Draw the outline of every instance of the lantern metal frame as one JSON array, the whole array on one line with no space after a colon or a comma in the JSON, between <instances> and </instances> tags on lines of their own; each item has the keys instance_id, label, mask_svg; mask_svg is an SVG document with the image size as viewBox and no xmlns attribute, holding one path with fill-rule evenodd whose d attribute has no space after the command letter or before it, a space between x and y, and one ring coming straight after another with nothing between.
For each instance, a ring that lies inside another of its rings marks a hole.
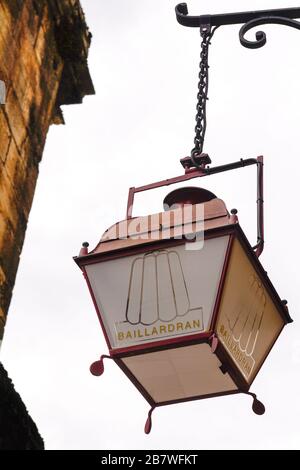
<instances>
[{"instance_id":1,"label":"lantern metal frame","mask_svg":"<svg viewBox=\"0 0 300 470\"><path fill-rule=\"evenodd\" d=\"M227 222L213 225L204 230L204 240L227 236L229 238L209 327L207 331L165 339L161 339L143 344L114 348L111 344L85 267L89 265L139 254L144 254L159 249L175 247L188 242L185 238L179 240L171 237L167 239L152 240L133 246L125 245L112 249L88 252L88 243L84 243L79 255L73 259L81 269L86 280L98 317L109 351L109 355L102 355L100 359L91 365L91 372L95 375L101 375L103 371L103 359L108 358L115 362L144 397L151 407L144 432L149 433L151 428L151 414L154 408L171 404L245 392L253 397L253 411L261 415L264 411L264 407L249 390L284 326L292 321L287 308L287 302L280 298L258 258L264 249L264 211L263 188L263 157L243 159L237 162L213 167L207 166L212 162L207 154L202 154L202 145L200 152L192 151L191 156L182 159L181 163L185 170L184 174L142 186L130 188L127 201L126 222L131 220L135 194L145 191L186 181L199 177L207 176L253 165L257 165L257 243L252 248L238 222L237 209L232 210ZM264 353L253 375L247 381L225 347L215 334L218 316L225 287L225 281L230 261L234 240L238 240L251 266L261 281L283 322ZM156 401L121 359L141 355L200 344L208 344L220 363L221 372L229 375L237 389L162 401ZM294 20L300 17L300 8L255 11L214 15L189 16L186 3L181 3L175 7L177 21L183 26L198 27L207 48L215 28L224 25L243 24L238 35L243 47L255 49L266 45L266 34L260 30L256 34L256 40L252 41L246 39L245 34L254 27L266 24L281 24L300 30L300 22ZM206 91L202 97L205 103L207 96L207 82ZM203 144L205 128L200 140Z\"/></svg>"},{"instance_id":2,"label":"lantern metal frame","mask_svg":"<svg viewBox=\"0 0 300 470\"><path fill-rule=\"evenodd\" d=\"M249 392L250 387L282 330L281 328L251 381L247 382L242 376L238 368L222 344L214 336L214 330L221 300L232 247L235 238L239 241L272 300L277 307L285 324L292 322L285 300L281 300L258 258L263 248L263 156L252 158L213 168L204 168L191 169L186 166L184 175L138 187L133 187L129 189L126 217L128 221L132 218L132 210L135 194L140 192L174 184L194 178L205 176L257 164L257 195L258 244L254 247L251 246L238 222L237 211L233 210L230 219L230 224L206 230L204 234L204 240L225 236L229 236L229 242L227 248L209 330L205 332L172 338L160 340L150 343L119 348L112 348L90 283L85 269L87 265L118 259L132 255L144 254L155 249L171 248L186 243L186 239L169 239L143 243L133 247L125 247L102 253L94 253L88 254L87 249L74 259L82 271L88 286L109 351L109 355L102 355L99 361L95 363L100 370L94 373L91 365L91 370L94 375L100 375L103 370L102 362L104 358L112 359L132 382L153 409L160 406L226 395L241 393L254 394ZM211 345L212 350L220 361L223 373L227 372L238 388L233 390L161 402L156 402L121 359L128 357L204 343ZM188 161L189 157L183 160Z\"/></svg>"},{"instance_id":3,"label":"lantern metal frame","mask_svg":"<svg viewBox=\"0 0 300 470\"><path fill-rule=\"evenodd\" d=\"M163 180L138 187L132 187L129 189L126 213L126 219L132 219L132 214L135 194L146 191L190 180L199 177L208 176L254 165L257 165L257 198L256 202L257 206L257 243L253 248L258 258L261 254L264 247L264 217L263 176L263 169L264 165L263 156L259 156L256 158L240 159L239 161L213 167L206 166L211 162L207 154L202 154L198 159L203 162L200 167L195 168L193 166L191 157L186 157L180 160L182 165L185 170L185 174Z\"/></svg>"},{"instance_id":4,"label":"lantern metal frame","mask_svg":"<svg viewBox=\"0 0 300 470\"><path fill-rule=\"evenodd\" d=\"M282 330L280 330L271 347L266 354L259 368L250 383L243 379L238 368L220 341L214 352L222 365L224 373L227 372L237 386L237 390L216 393L160 402L156 402L123 362L122 359L133 355L140 355L158 351L205 343L212 344L212 337L223 291L231 251L234 238L239 240L255 270L259 276L272 300L276 305L286 325L292 321L285 302L281 300L257 257L238 223L233 223L225 227L209 230L205 234L205 239L214 238L227 235L230 237L225 258L217 295L213 311L210 330L207 332L184 336L179 339L173 338L137 346L132 346L116 349L112 349L108 336L103 323L101 314L84 268L87 265L147 252L157 249L177 246L186 242L186 240L172 240L158 241L137 247L119 249L112 253L92 254L73 258L82 270L88 286L109 351L109 356L105 355L101 358L111 358L116 363L144 397L152 408L177 403L239 393L248 393L250 387Z\"/></svg>"}]
</instances>

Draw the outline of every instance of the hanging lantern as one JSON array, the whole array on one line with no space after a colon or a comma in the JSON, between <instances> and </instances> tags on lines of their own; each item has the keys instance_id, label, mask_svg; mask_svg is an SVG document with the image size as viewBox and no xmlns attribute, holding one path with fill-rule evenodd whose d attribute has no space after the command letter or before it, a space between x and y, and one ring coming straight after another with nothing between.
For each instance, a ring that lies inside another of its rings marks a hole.
<instances>
[{"instance_id":1,"label":"hanging lantern","mask_svg":"<svg viewBox=\"0 0 300 470\"><path fill-rule=\"evenodd\" d=\"M113 225L105 232L97 246L89 252L87 242L83 243L79 256L74 259L84 274L110 354L103 355L90 366L92 375L100 375L104 372L103 358L113 359L151 405L144 431L150 433L152 411L159 406L199 399L239 393L250 394L253 399L252 409L257 414L264 414L264 406L249 389L284 326L291 321L286 302L280 298L258 259L264 247L263 180L263 157L251 158L220 166L210 167L211 159L203 151L206 127L206 104L208 89L208 51L214 31L221 25L244 23L239 36L242 46L255 49L266 45L266 35L262 32L256 32L256 41L245 39L245 33L255 26L267 23L284 24L300 30L300 23L292 19L300 17L300 8L215 15L189 16L186 4L176 6L176 18L181 25L199 27L202 40L194 146L189 156L180 160L185 174L129 190L126 219ZM252 248L239 224L236 210L228 211L224 202L208 190L192 187L178 189L167 195L164 201L165 211L143 217L131 217L135 193L249 166L257 165L257 244Z\"/></svg>"},{"instance_id":2,"label":"hanging lantern","mask_svg":"<svg viewBox=\"0 0 300 470\"><path fill-rule=\"evenodd\" d=\"M109 356L103 356L91 365L92 374L101 375L104 369L103 358L108 357L114 360L150 404L151 408L145 431L150 432L152 410L158 406L235 393L249 393L254 397L253 410L258 414L264 413L264 407L249 390L249 388L285 324L291 321L285 302L281 301L239 225L235 209L229 214L224 202L206 190L198 188L182 188L171 193L165 198L164 206L172 210L135 219L130 216L134 193L171 183L167 180L140 188L130 188L127 218L106 231L95 249L89 252L85 243L76 261L85 276L109 350ZM259 195L258 214L262 225L262 157L230 165L236 167L256 163L259 169ZM175 182L205 175L205 169L187 169L185 175L171 180ZM209 172L224 171L224 167L217 167Z\"/></svg>"}]
</instances>

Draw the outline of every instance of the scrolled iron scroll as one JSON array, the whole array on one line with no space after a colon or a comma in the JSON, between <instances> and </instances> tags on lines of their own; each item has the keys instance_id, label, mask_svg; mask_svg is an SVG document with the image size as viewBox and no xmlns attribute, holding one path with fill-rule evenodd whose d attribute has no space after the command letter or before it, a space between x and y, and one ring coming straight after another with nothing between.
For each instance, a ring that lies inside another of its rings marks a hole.
<instances>
[{"instance_id":1,"label":"scrolled iron scroll","mask_svg":"<svg viewBox=\"0 0 300 470\"><path fill-rule=\"evenodd\" d=\"M245 38L245 35L248 31L257 26L271 24L278 24L288 26L300 30L300 22L292 19L276 16L269 16L267 17L262 17L251 20L242 26L239 32L239 37L241 45L247 48L254 49L260 48L264 46L267 41L266 34L262 31L256 31L256 40L249 40Z\"/></svg>"}]
</instances>

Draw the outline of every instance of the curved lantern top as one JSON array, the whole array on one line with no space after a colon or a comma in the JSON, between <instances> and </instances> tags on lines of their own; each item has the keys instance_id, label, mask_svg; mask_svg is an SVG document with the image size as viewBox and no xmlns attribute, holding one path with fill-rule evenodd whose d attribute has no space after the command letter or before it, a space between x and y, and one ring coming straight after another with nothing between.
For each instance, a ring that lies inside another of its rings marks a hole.
<instances>
[{"instance_id":1,"label":"curved lantern top","mask_svg":"<svg viewBox=\"0 0 300 470\"><path fill-rule=\"evenodd\" d=\"M177 189L168 194L164 201L171 210L141 217L130 217L113 225L104 233L96 247L88 253L86 242L75 261L82 270L91 294L109 351L109 356L104 355L90 366L93 375L103 374L103 357L111 358L136 386L151 406L145 429L146 434L151 430L151 413L155 407L173 403L236 393L246 393L254 396L253 411L258 414L264 413L264 407L249 390L251 385L284 326L291 321L285 302L280 298L239 225L236 210L228 211L224 202L208 190L193 187Z\"/></svg>"},{"instance_id":2,"label":"curved lantern top","mask_svg":"<svg viewBox=\"0 0 300 470\"><path fill-rule=\"evenodd\" d=\"M190 189L195 193L195 188L181 188L180 193L182 202L182 189L189 196L183 207L179 207L166 211L150 215L126 219L116 223L106 230L102 236L100 241L94 249L88 252L87 247L81 250L80 256L74 259L80 265L83 257L92 257L106 252L155 243L159 240L165 240L182 237L193 240L191 236L197 232L211 230L221 228L238 222L237 216L229 214L225 204L222 200L215 197L210 191L204 190L206 194L212 197L211 200L197 204L190 204L191 200L189 194ZM178 203L178 199L174 198L174 191L165 198L164 203L169 202L173 203L170 205Z\"/></svg>"},{"instance_id":3,"label":"curved lantern top","mask_svg":"<svg viewBox=\"0 0 300 470\"><path fill-rule=\"evenodd\" d=\"M187 204L195 204L204 203L213 200L218 197L210 191L206 189L197 187L185 187L183 188L175 189L168 194L164 199L163 204L166 211L172 210Z\"/></svg>"}]
</instances>

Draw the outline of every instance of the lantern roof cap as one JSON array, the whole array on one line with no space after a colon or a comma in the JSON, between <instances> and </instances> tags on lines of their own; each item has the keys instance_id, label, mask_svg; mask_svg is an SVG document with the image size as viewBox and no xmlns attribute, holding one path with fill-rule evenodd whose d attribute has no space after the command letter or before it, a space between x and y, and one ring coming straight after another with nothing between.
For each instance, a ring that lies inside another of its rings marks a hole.
<instances>
[{"instance_id":1,"label":"lantern roof cap","mask_svg":"<svg viewBox=\"0 0 300 470\"><path fill-rule=\"evenodd\" d=\"M176 189L169 193L165 198L163 202L164 204L164 209L168 210L172 209L175 205L190 204L196 204L208 202L213 199L217 198L215 194L208 190L200 187L191 186L189 187L185 187Z\"/></svg>"},{"instance_id":2,"label":"lantern roof cap","mask_svg":"<svg viewBox=\"0 0 300 470\"><path fill-rule=\"evenodd\" d=\"M209 201L198 204L191 204L188 206L181 206L171 210L164 212L122 220L113 225L105 231L96 247L88 253L88 256L121 249L155 242L169 238L177 238L181 235L185 236L192 233L225 227L233 223L237 223L237 218L233 219L228 212L224 202L220 199L215 197Z\"/></svg>"}]
</instances>

